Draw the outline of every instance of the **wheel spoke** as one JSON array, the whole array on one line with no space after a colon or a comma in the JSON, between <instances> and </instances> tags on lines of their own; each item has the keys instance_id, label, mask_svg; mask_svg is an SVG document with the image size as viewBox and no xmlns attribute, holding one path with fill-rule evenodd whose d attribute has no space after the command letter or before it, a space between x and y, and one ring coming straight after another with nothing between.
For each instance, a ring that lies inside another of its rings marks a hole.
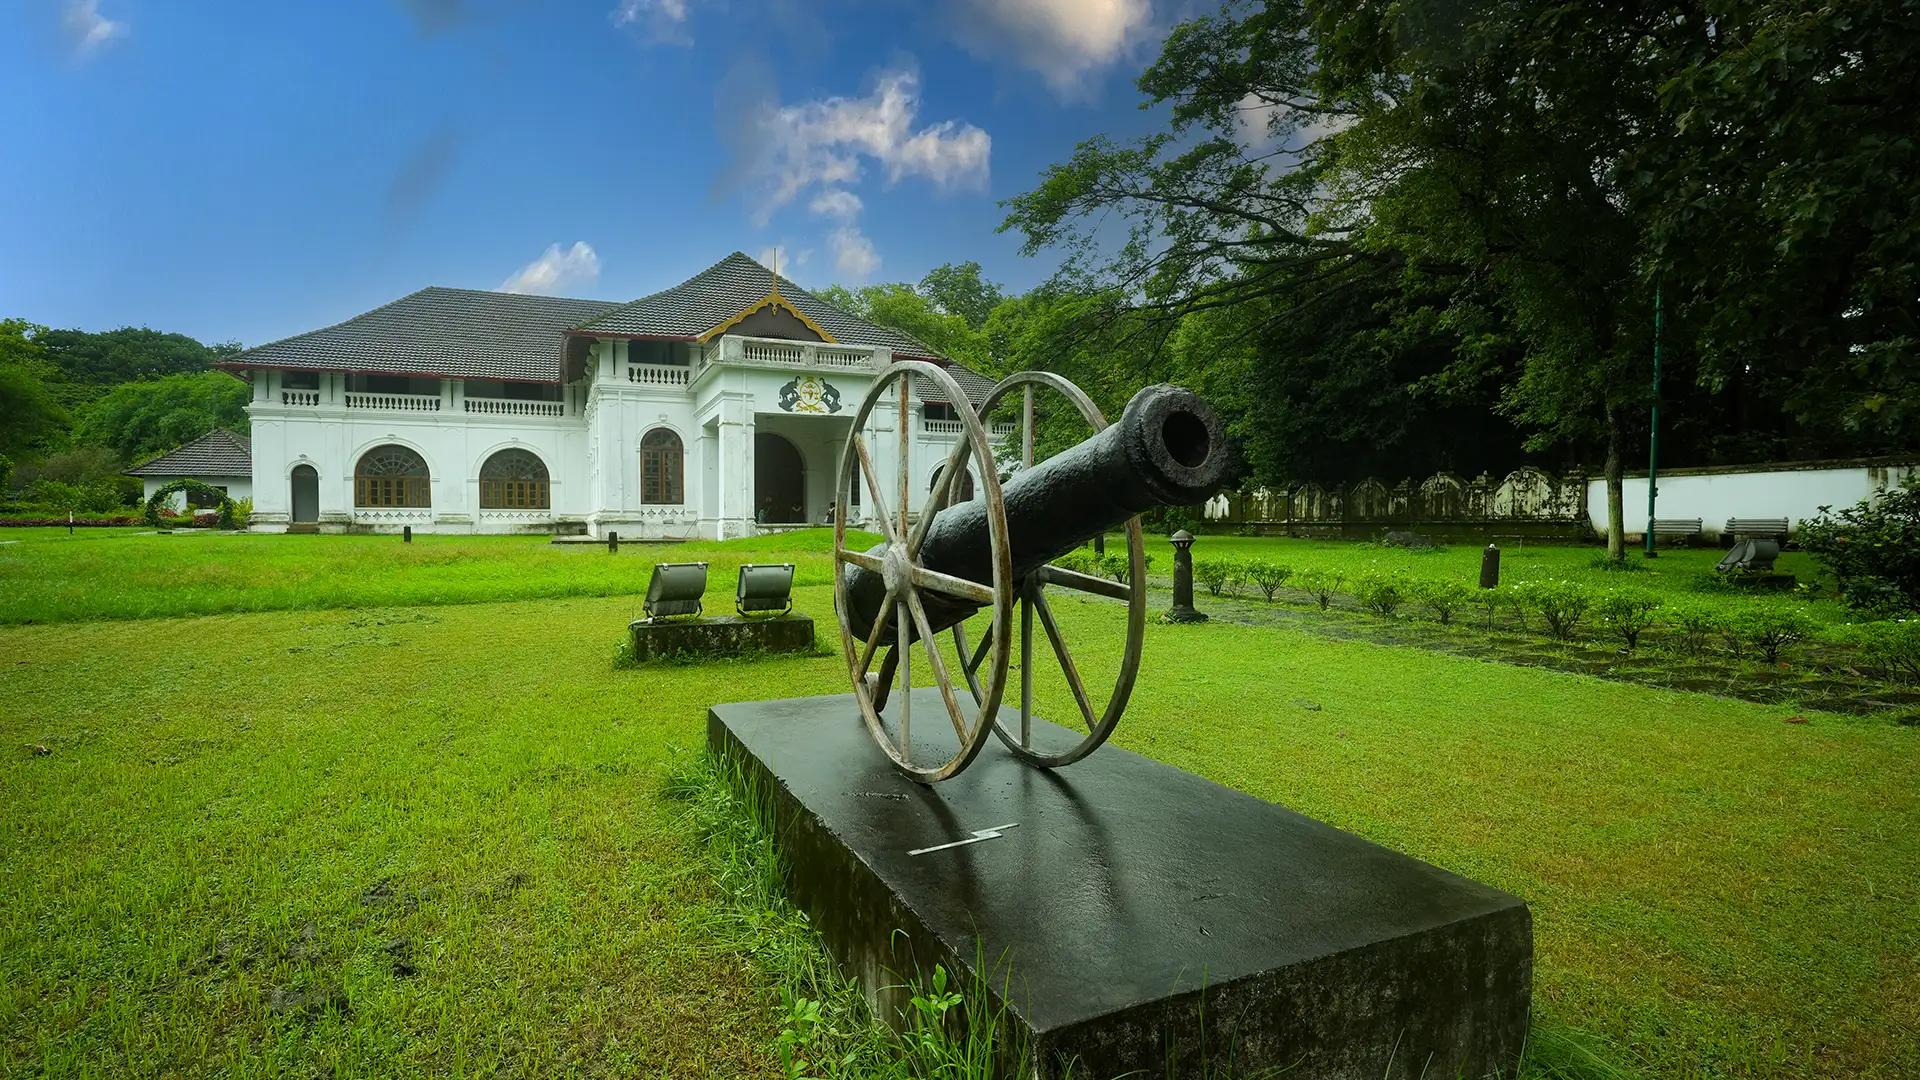
<instances>
[{"instance_id":1,"label":"wheel spoke","mask_svg":"<svg viewBox=\"0 0 1920 1080\"><path fill-rule=\"evenodd\" d=\"M903 602L898 604L897 623L901 630L896 634L896 645L892 655L898 655L899 690L901 697L899 716L899 748L902 761L911 764L910 718L912 685L911 676L911 644L909 638L907 605Z\"/></svg>"},{"instance_id":2,"label":"wheel spoke","mask_svg":"<svg viewBox=\"0 0 1920 1080\"><path fill-rule=\"evenodd\" d=\"M992 604L995 599L994 591L990 588L969 580L931 570L915 565L910 569L913 583L918 586L985 605Z\"/></svg>"},{"instance_id":3,"label":"wheel spoke","mask_svg":"<svg viewBox=\"0 0 1920 1080\"><path fill-rule=\"evenodd\" d=\"M1063 568L1049 564L1042 568L1042 578L1048 584L1054 584L1084 592L1092 593L1120 600L1131 600L1132 591L1129 585L1103 578Z\"/></svg>"},{"instance_id":4,"label":"wheel spoke","mask_svg":"<svg viewBox=\"0 0 1920 1080\"><path fill-rule=\"evenodd\" d=\"M1032 643L1035 603L1042 585L1030 578L1023 583L1021 601L1021 630L1020 653L1021 676L1020 697L1020 745L1024 748L1031 746L1032 700L1033 692Z\"/></svg>"},{"instance_id":5,"label":"wheel spoke","mask_svg":"<svg viewBox=\"0 0 1920 1080\"><path fill-rule=\"evenodd\" d=\"M860 654L857 666L858 673L863 677L869 671L873 655L884 637L894 613L894 607L896 596L892 590L887 590L878 613Z\"/></svg>"},{"instance_id":6,"label":"wheel spoke","mask_svg":"<svg viewBox=\"0 0 1920 1080\"><path fill-rule=\"evenodd\" d=\"M911 558L917 555L925 534L934 516L947 505L956 472L964 471L966 458L971 447L970 441L964 432L941 468L935 487L919 520L915 524L908 541L908 553Z\"/></svg>"},{"instance_id":7,"label":"wheel spoke","mask_svg":"<svg viewBox=\"0 0 1920 1080\"><path fill-rule=\"evenodd\" d=\"M990 623L977 650L972 650L970 659L964 623L956 623L952 629L958 659L969 689L977 704L983 701L983 693L976 674L984 659L993 639L992 628Z\"/></svg>"},{"instance_id":8,"label":"wheel spoke","mask_svg":"<svg viewBox=\"0 0 1920 1080\"><path fill-rule=\"evenodd\" d=\"M873 516L880 521L882 531L890 541L898 542L899 536L895 531L891 515L885 502L885 490L881 485L865 444L858 434L854 434L850 437L873 500Z\"/></svg>"},{"instance_id":9,"label":"wheel spoke","mask_svg":"<svg viewBox=\"0 0 1920 1080\"><path fill-rule=\"evenodd\" d=\"M899 516L898 528L894 535L896 541L907 534L911 491L910 466L910 401L911 375L905 373L899 378L898 399L898 430L899 449L897 474L899 494L898 512Z\"/></svg>"},{"instance_id":10,"label":"wheel spoke","mask_svg":"<svg viewBox=\"0 0 1920 1080\"><path fill-rule=\"evenodd\" d=\"M945 704L959 744L964 747L968 740L964 719L953 691L950 678L940 653L937 639L931 630L929 621L917 593L910 590L906 593L907 607L911 613L914 625L926 649L933 677Z\"/></svg>"},{"instance_id":11,"label":"wheel spoke","mask_svg":"<svg viewBox=\"0 0 1920 1080\"><path fill-rule=\"evenodd\" d=\"M858 552L851 549L841 548L836 551L837 558L841 561L859 566L875 573L884 573L884 563L881 558L864 552Z\"/></svg>"},{"instance_id":12,"label":"wheel spoke","mask_svg":"<svg viewBox=\"0 0 1920 1080\"><path fill-rule=\"evenodd\" d=\"M1037 612L1061 666L1074 698L1090 730L1098 725L1083 683L1042 592L1037 589L1033 593L1033 606Z\"/></svg>"}]
</instances>

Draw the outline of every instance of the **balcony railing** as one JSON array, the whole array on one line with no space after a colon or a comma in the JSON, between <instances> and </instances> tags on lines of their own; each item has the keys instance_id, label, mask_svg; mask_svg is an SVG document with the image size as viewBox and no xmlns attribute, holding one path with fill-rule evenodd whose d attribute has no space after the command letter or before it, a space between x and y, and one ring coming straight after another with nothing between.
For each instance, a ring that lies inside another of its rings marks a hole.
<instances>
[{"instance_id":1,"label":"balcony railing","mask_svg":"<svg viewBox=\"0 0 1920 1080\"><path fill-rule=\"evenodd\" d=\"M543 417L558 417L566 415L564 402L514 399L474 398L464 398L464 411L473 414Z\"/></svg>"},{"instance_id":2,"label":"balcony railing","mask_svg":"<svg viewBox=\"0 0 1920 1080\"><path fill-rule=\"evenodd\" d=\"M960 420L926 419L922 421L923 431L933 435L960 435L964 433L964 425ZM1013 434L1018 426L1012 421L993 421L988 424L988 432L991 437L998 438Z\"/></svg>"},{"instance_id":3,"label":"balcony railing","mask_svg":"<svg viewBox=\"0 0 1920 1080\"><path fill-rule=\"evenodd\" d=\"M715 364L741 364L823 370L834 370L870 372L876 369L876 355L882 351L864 347L727 335L709 343L700 351L698 365L691 374L696 377L706 368Z\"/></svg>"},{"instance_id":4,"label":"balcony railing","mask_svg":"<svg viewBox=\"0 0 1920 1080\"><path fill-rule=\"evenodd\" d=\"M436 412L441 409L441 398L437 395L349 393L345 394L345 406L350 409L366 409L390 411Z\"/></svg>"},{"instance_id":5,"label":"balcony railing","mask_svg":"<svg viewBox=\"0 0 1920 1080\"><path fill-rule=\"evenodd\" d=\"M678 387L687 385L690 374L690 367L671 365L633 364L627 368L627 377L630 383L652 386Z\"/></svg>"},{"instance_id":6,"label":"balcony railing","mask_svg":"<svg viewBox=\"0 0 1920 1080\"><path fill-rule=\"evenodd\" d=\"M281 392L283 406L317 406L320 402L320 392L316 390L289 389Z\"/></svg>"}]
</instances>

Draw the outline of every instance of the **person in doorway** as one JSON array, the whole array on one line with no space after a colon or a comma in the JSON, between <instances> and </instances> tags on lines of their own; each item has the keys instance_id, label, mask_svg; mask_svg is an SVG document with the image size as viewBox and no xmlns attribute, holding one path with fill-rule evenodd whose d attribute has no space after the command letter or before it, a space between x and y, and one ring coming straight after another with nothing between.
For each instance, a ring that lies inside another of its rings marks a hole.
<instances>
[{"instance_id":1,"label":"person in doorway","mask_svg":"<svg viewBox=\"0 0 1920 1080\"><path fill-rule=\"evenodd\" d=\"M770 496L763 496L759 506L756 510L756 523L765 524L771 519L772 504Z\"/></svg>"}]
</instances>

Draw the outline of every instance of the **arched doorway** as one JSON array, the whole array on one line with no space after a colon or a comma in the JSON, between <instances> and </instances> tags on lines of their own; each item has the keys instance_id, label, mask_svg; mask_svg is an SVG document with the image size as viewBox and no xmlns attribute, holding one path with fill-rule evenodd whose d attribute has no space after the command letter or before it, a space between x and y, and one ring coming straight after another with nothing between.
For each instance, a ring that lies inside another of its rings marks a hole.
<instances>
[{"instance_id":1,"label":"arched doorway","mask_svg":"<svg viewBox=\"0 0 1920 1080\"><path fill-rule=\"evenodd\" d=\"M773 433L757 432L754 440L755 476L754 504L756 523L786 524L806 522L804 462L797 448L784 437Z\"/></svg>"},{"instance_id":2,"label":"arched doorway","mask_svg":"<svg viewBox=\"0 0 1920 1080\"><path fill-rule=\"evenodd\" d=\"M426 508L431 505L429 468L419 454L406 446L388 444L372 448L360 458L355 469L355 506L359 508Z\"/></svg>"},{"instance_id":3,"label":"arched doorway","mask_svg":"<svg viewBox=\"0 0 1920 1080\"><path fill-rule=\"evenodd\" d=\"M302 463L293 469L291 475L291 522L297 524L318 523L318 473L312 466Z\"/></svg>"}]
</instances>

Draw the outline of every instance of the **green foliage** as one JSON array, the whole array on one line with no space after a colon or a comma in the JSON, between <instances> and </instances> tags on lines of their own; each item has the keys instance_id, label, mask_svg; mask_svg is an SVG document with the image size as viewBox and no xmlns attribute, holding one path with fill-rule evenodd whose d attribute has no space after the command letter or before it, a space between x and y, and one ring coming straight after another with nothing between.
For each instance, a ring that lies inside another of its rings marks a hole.
<instances>
[{"instance_id":1,"label":"green foliage","mask_svg":"<svg viewBox=\"0 0 1920 1080\"><path fill-rule=\"evenodd\" d=\"M1473 587L1454 579L1411 581L1408 587L1412 598L1437 621L1448 626L1457 612L1478 600Z\"/></svg>"},{"instance_id":2,"label":"green foliage","mask_svg":"<svg viewBox=\"0 0 1920 1080\"><path fill-rule=\"evenodd\" d=\"M173 495L184 492L197 499L214 501L217 506L214 524L217 529L230 530L236 527L233 502L226 493L199 480L184 478L164 484L147 498L144 509L146 524L157 527L162 524L162 512L167 508ZM190 510L187 516L198 518Z\"/></svg>"},{"instance_id":3,"label":"green foliage","mask_svg":"<svg viewBox=\"0 0 1920 1080\"><path fill-rule=\"evenodd\" d=\"M1541 615L1548 634L1558 640L1572 640L1594 597L1593 591L1581 584L1563 580L1540 580L1521 583L1517 588L1517 597L1527 608Z\"/></svg>"},{"instance_id":4,"label":"green foliage","mask_svg":"<svg viewBox=\"0 0 1920 1080\"><path fill-rule=\"evenodd\" d=\"M49 330L37 335L58 378L53 389L77 412L112 387L124 383L162 380L172 376L207 371L215 361L240 350L237 341L208 346L186 335L125 326L111 331Z\"/></svg>"},{"instance_id":5,"label":"green foliage","mask_svg":"<svg viewBox=\"0 0 1920 1080\"><path fill-rule=\"evenodd\" d=\"M220 426L244 434L249 430L245 408L249 399L247 384L223 372L205 372L170 376L152 381L121 384L108 392L83 414L74 434L81 441L110 448L124 459L132 462L172 449Z\"/></svg>"},{"instance_id":6,"label":"green foliage","mask_svg":"<svg viewBox=\"0 0 1920 1080\"><path fill-rule=\"evenodd\" d=\"M57 443L70 422L67 411L49 390L49 383L56 373L47 359L43 339L46 329L17 319L0 319L0 453L23 456Z\"/></svg>"},{"instance_id":7,"label":"green foliage","mask_svg":"<svg viewBox=\"0 0 1920 1080\"><path fill-rule=\"evenodd\" d=\"M1378 616L1393 617L1408 597L1411 590L1411 581L1402 574L1369 570L1357 576L1353 582L1352 593L1362 606Z\"/></svg>"},{"instance_id":8,"label":"green foliage","mask_svg":"<svg viewBox=\"0 0 1920 1080\"><path fill-rule=\"evenodd\" d=\"M1193 560L1193 572L1195 580L1204 586L1210 594L1217 597L1223 594L1234 571L1233 563L1227 559L1210 558Z\"/></svg>"},{"instance_id":9,"label":"green foliage","mask_svg":"<svg viewBox=\"0 0 1920 1080\"><path fill-rule=\"evenodd\" d=\"M962 316L941 310L931 298L906 282L862 286L856 289L834 286L819 291L821 298L873 323L902 331L929 346L933 351L977 369L985 364L989 356L983 335Z\"/></svg>"},{"instance_id":10,"label":"green foliage","mask_svg":"<svg viewBox=\"0 0 1920 1080\"><path fill-rule=\"evenodd\" d=\"M232 501L229 527L237 529L247 529L250 525L255 504L250 496Z\"/></svg>"},{"instance_id":11,"label":"green foliage","mask_svg":"<svg viewBox=\"0 0 1920 1080\"><path fill-rule=\"evenodd\" d=\"M100 481L73 483L43 478L30 485L26 493L28 502L63 513L77 513L100 514L110 513L125 505L121 491L116 484Z\"/></svg>"},{"instance_id":12,"label":"green foliage","mask_svg":"<svg viewBox=\"0 0 1920 1080\"><path fill-rule=\"evenodd\" d=\"M12 490L12 481L15 464L13 459L0 452L0 501L4 501Z\"/></svg>"},{"instance_id":13,"label":"green foliage","mask_svg":"<svg viewBox=\"0 0 1920 1080\"><path fill-rule=\"evenodd\" d=\"M1130 561L1128 555L1118 552L1109 552L1098 558L1099 572L1122 584L1127 584L1130 573ZM1150 571L1153 561L1152 554L1143 554L1143 569Z\"/></svg>"},{"instance_id":14,"label":"green foliage","mask_svg":"<svg viewBox=\"0 0 1920 1080\"><path fill-rule=\"evenodd\" d=\"M1334 598L1339 595L1344 585L1344 576L1336 571L1317 569L1295 571L1292 577L1294 586L1308 593L1316 602L1321 611L1328 610Z\"/></svg>"},{"instance_id":15,"label":"green foliage","mask_svg":"<svg viewBox=\"0 0 1920 1080\"><path fill-rule=\"evenodd\" d=\"M1268 601L1273 601L1276 592L1286 581L1291 574L1291 568L1275 562L1263 559L1248 560L1244 565L1247 578L1260 589Z\"/></svg>"},{"instance_id":16,"label":"green foliage","mask_svg":"<svg viewBox=\"0 0 1920 1080\"><path fill-rule=\"evenodd\" d=\"M937 309L946 314L960 317L973 331L983 329L992 312L1006 298L1003 289L997 284L986 280L979 262L969 261L959 264L944 264L928 272L920 282L918 291L930 300Z\"/></svg>"},{"instance_id":17,"label":"green foliage","mask_svg":"<svg viewBox=\"0 0 1920 1080\"><path fill-rule=\"evenodd\" d=\"M1829 636L1836 642L1853 648L1864 658L1868 666L1876 670L1884 677L1911 683L1920 683L1920 619L1878 621L1860 624L1848 624L1833 628Z\"/></svg>"},{"instance_id":18,"label":"green foliage","mask_svg":"<svg viewBox=\"0 0 1920 1080\"><path fill-rule=\"evenodd\" d=\"M1682 645L1689 651L1697 651L1704 647L1709 636L1717 632L1723 623L1723 611L1721 607L1693 599L1685 599L1668 603L1665 607L1669 621L1681 631Z\"/></svg>"},{"instance_id":19,"label":"green foliage","mask_svg":"<svg viewBox=\"0 0 1920 1080\"><path fill-rule=\"evenodd\" d=\"M1815 625L1802 610L1783 602L1776 601L1743 606L1721 613L1717 627L1733 654L1741 657L1757 650L1763 661L1769 664L1778 663L1782 652L1786 647L1803 639L1814 631Z\"/></svg>"},{"instance_id":20,"label":"green foliage","mask_svg":"<svg viewBox=\"0 0 1920 1080\"><path fill-rule=\"evenodd\" d=\"M1595 599L1593 613L1604 629L1621 639L1626 649L1631 650L1637 648L1641 634L1658 621L1661 602L1659 597L1645 590L1617 588L1601 592Z\"/></svg>"},{"instance_id":21,"label":"green foliage","mask_svg":"<svg viewBox=\"0 0 1920 1080\"><path fill-rule=\"evenodd\" d=\"M1472 603L1482 609L1486 626L1490 628L1496 624L1500 612L1512 606L1511 595L1513 588L1510 584L1489 588L1477 588L1473 590Z\"/></svg>"},{"instance_id":22,"label":"green foliage","mask_svg":"<svg viewBox=\"0 0 1920 1080\"><path fill-rule=\"evenodd\" d=\"M1903 485L1835 513L1831 507L1822 507L1817 518L1801 523L1797 538L1802 547L1816 556L1837 582L1848 604L1859 610L1881 612L1920 612L1920 478L1909 478Z\"/></svg>"}]
</instances>

